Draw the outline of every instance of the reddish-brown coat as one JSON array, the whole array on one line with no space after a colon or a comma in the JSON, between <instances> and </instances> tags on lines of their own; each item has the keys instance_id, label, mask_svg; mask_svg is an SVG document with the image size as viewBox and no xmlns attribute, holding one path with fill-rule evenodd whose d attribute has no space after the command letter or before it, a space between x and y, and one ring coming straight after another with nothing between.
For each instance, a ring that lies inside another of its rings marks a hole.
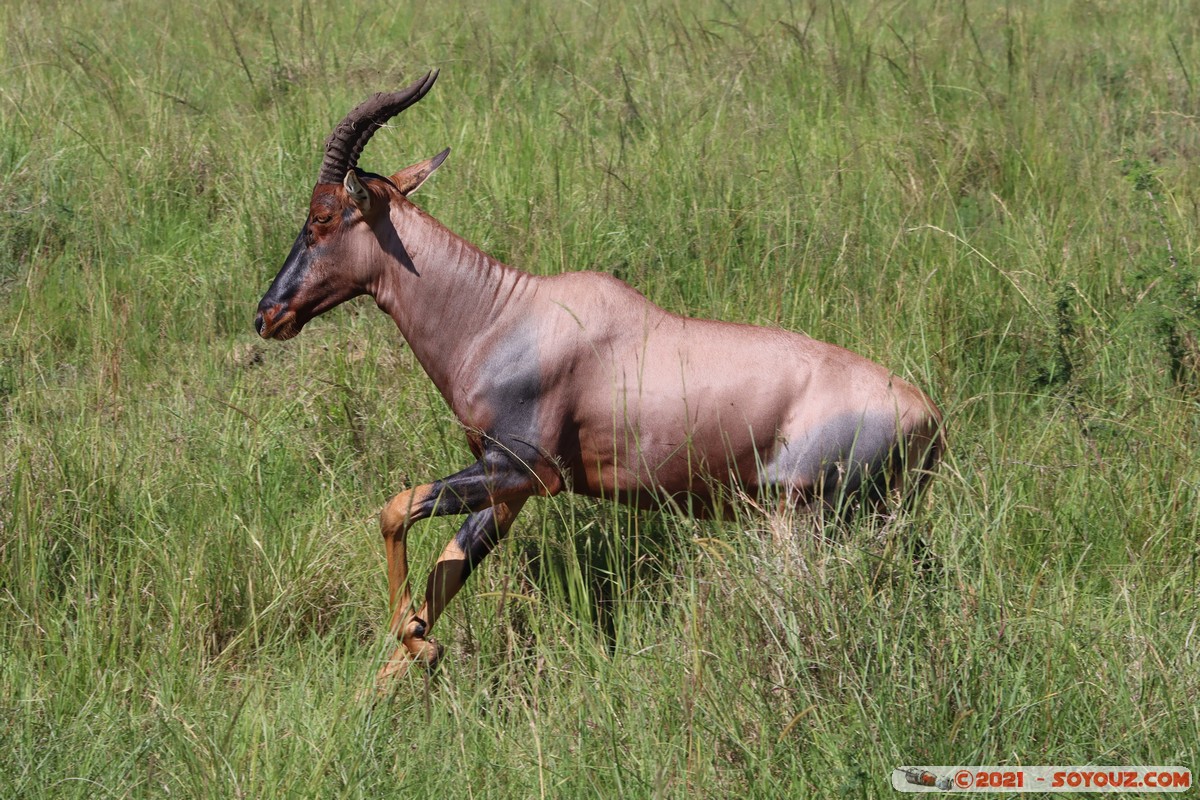
<instances>
[{"instance_id":1,"label":"reddish-brown coat","mask_svg":"<svg viewBox=\"0 0 1200 800\"><path fill-rule=\"evenodd\" d=\"M888 370L845 349L784 330L689 318L666 312L611 275L583 272L541 277L510 268L481 252L412 204L407 198L445 158L446 152L396 173L389 179L352 171L342 185L321 183L314 188L307 220L284 266L259 306L258 329L265 338L291 338L313 317L358 294L369 294L392 319L462 425L477 462L461 472L393 497L382 515L394 612L392 627L403 643L379 679L401 672L411 658L430 660L437 654L424 637L473 566L503 535L528 496L565 490L647 506L669 498L699 515L722 511L732 487L752 493L770 487L799 504L840 504L839 485L879 484L874 501L913 494L942 450L941 415L926 395ZM427 584L425 604L416 612L408 605L406 531L419 519L442 513L468 513L467 522L442 554Z\"/></svg>"}]
</instances>

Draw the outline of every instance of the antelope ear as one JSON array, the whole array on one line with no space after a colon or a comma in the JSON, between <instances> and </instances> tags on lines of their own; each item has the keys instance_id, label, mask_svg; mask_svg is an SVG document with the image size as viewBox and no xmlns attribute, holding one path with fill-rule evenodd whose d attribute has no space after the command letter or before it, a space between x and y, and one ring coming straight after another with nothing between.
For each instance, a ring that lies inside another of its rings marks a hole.
<instances>
[{"instance_id":1,"label":"antelope ear","mask_svg":"<svg viewBox=\"0 0 1200 800\"><path fill-rule=\"evenodd\" d=\"M351 168L347 172L343 180L343 186L348 196L355 204L359 208L361 213L365 215L369 212L371 203L370 195L359 179L355 169Z\"/></svg>"},{"instance_id":2,"label":"antelope ear","mask_svg":"<svg viewBox=\"0 0 1200 800\"><path fill-rule=\"evenodd\" d=\"M393 175L390 180L397 187L401 194L406 196L416 191L433 172L443 163L450 152L450 148L447 148L432 158L417 163L403 169Z\"/></svg>"}]
</instances>

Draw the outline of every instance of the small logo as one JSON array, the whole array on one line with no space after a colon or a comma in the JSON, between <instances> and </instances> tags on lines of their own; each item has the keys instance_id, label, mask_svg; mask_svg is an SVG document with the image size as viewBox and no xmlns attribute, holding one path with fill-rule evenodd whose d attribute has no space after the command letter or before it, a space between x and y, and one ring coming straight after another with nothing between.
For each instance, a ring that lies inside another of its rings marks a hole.
<instances>
[{"instance_id":1,"label":"small logo","mask_svg":"<svg viewBox=\"0 0 1200 800\"><path fill-rule=\"evenodd\" d=\"M940 778L933 773L927 770L915 768L907 768L901 770L907 783L912 785L924 787L931 787L945 791L950 789L952 784L950 778L946 777Z\"/></svg>"}]
</instances>

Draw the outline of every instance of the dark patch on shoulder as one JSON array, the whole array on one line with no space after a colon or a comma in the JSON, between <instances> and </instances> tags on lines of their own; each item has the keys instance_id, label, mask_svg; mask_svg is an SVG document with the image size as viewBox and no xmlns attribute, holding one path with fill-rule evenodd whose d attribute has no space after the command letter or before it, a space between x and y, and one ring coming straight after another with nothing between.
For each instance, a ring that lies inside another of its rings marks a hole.
<instances>
[{"instance_id":1,"label":"dark patch on shoulder","mask_svg":"<svg viewBox=\"0 0 1200 800\"><path fill-rule=\"evenodd\" d=\"M527 463L540 454L539 408L541 399L542 384L536 332L531 328L517 328L494 348L483 368L488 383L486 399L491 411L491 423L485 433L496 443Z\"/></svg>"}]
</instances>

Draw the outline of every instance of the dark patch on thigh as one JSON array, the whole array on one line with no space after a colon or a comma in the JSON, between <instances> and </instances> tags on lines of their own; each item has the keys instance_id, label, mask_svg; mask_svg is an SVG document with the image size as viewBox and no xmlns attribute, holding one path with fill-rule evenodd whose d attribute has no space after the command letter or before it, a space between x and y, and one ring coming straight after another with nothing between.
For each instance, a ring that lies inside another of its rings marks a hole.
<instances>
[{"instance_id":1,"label":"dark patch on thigh","mask_svg":"<svg viewBox=\"0 0 1200 800\"><path fill-rule=\"evenodd\" d=\"M878 473L887 472L886 467L898 443L898 421L892 415L854 413L844 413L831 418L799 438L780 447L762 473L762 482L768 485L800 488L805 494L820 495L826 501L855 494L875 480Z\"/></svg>"}]
</instances>

